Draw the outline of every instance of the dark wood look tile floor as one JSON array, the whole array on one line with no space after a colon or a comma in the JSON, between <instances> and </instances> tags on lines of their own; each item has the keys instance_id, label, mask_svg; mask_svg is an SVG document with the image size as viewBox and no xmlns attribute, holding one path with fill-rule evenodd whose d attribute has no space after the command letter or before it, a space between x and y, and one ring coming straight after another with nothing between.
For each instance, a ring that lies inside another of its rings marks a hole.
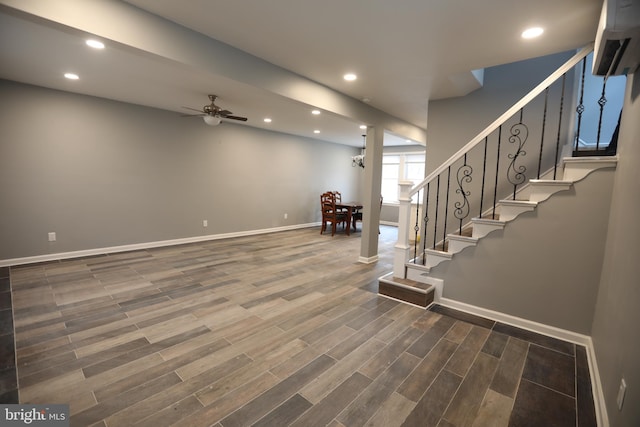
<instances>
[{"instance_id":1,"label":"dark wood look tile floor","mask_svg":"<svg viewBox=\"0 0 640 427\"><path fill-rule=\"evenodd\" d=\"M13 319L2 317L2 333L15 339L20 403L69 403L72 426L312 426L591 426L596 425L585 348L438 306L426 310L376 295L378 278L391 270L395 228L382 227L379 262L369 265L358 263L360 234L325 236L316 228L31 265L10 267L12 300L0 295L0 310L13 310ZM11 382L2 378L3 399L11 400ZM3 361L13 358L14 349L2 345ZM9 283L0 276L0 293L8 291Z\"/></svg>"},{"instance_id":2,"label":"dark wood look tile floor","mask_svg":"<svg viewBox=\"0 0 640 427\"><path fill-rule=\"evenodd\" d=\"M16 364L14 332L10 282L10 271L9 267L0 267L0 403L18 403L18 393Z\"/></svg>"}]
</instances>

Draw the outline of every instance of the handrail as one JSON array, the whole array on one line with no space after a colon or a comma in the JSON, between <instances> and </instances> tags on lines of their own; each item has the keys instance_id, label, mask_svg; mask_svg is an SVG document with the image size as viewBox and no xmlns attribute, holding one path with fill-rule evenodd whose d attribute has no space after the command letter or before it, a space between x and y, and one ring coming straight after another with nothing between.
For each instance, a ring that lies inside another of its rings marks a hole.
<instances>
[{"instance_id":1,"label":"handrail","mask_svg":"<svg viewBox=\"0 0 640 427\"><path fill-rule=\"evenodd\" d=\"M593 50L593 42L584 47L564 64L526 95L486 128L432 172L418 184L411 188L409 192L410 197L414 195L421 190L431 181L456 162L498 128L530 102L544 91L548 87L576 65Z\"/></svg>"}]
</instances>

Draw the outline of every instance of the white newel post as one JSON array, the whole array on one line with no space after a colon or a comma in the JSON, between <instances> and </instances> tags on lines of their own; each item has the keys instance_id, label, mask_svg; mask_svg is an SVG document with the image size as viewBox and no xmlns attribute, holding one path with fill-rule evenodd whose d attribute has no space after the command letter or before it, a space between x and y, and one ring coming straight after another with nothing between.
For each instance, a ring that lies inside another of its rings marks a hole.
<instances>
[{"instance_id":1,"label":"white newel post","mask_svg":"<svg viewBox=\"0 0 640 427\"><path fill-rule=\"evenodd\" d=\"M411 209L411 198L408 193L413 186L413 182L409 181L399 181L399 206L398 229L398 239L395 246L393 272L394 277L404 278L405 274L405 264L408 259L410 250L409 241L409 232Z\"/></svg>"}]
</instances>

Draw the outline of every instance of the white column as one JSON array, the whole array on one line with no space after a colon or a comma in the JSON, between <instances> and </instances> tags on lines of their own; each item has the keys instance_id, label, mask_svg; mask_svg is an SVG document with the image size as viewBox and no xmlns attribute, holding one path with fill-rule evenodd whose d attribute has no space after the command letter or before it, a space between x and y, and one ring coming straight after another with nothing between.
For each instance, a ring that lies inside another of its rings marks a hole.
<instances>
[{"instance_id":1,"label":"white column","mask_svg":"<svg viewBox=\"0 0 640 427\"><path fill-rule=\"evenodd\" d=\"M373 263L378 261L378 254L379 222L380 214L380 199L382 168L384 137L384 128L380 126L371 126L367 128L366 141L365 168L364 172L365 178L363 200L363 219L362 224L361 247L359 262L366 263Z\"/></svg>"},{"instance_id":2,"label":"white column","mask_svg":"<svg viewBox=\"0 0 640 427\"><path fill-rule=\"evenodd\" d=\"M413 185L412 181L399 181L399 206L398 229L398 239L395 247L394 256L393 273L394 277L405 278L405 264L409 257L410 248L409 241L409 233L411 210L411 198L409 192Z\"/></svg>"}]
</instances>

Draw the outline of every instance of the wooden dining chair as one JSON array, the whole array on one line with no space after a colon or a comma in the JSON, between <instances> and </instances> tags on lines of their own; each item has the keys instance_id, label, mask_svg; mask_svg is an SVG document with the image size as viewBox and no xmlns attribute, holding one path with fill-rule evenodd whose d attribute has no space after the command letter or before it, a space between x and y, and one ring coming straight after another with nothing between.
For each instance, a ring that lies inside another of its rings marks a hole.
<instances>
[{"instance_id":1,"label":"wooden dining chair","mask_svg":"<svg viewBox=\"0 0 640 427\"><path fill-rule=\"evenodd\" d=\"M340 204L342 201L342 199L341 192L337 191L331 191L334 195L335 196L336 204ZM346 213L348 210L347 208L343 208L337 207L337 211Z\"/></svg>"},{"instance_id":2,"label":"wooden dining chair","mask_svg":"<svg viewBox=\"0 0 640 427\"><path fill-rule=\"evenodd\" d=\"M362 221L363 216L362 215L362 211L358 210L353 212L352 213L352 224L354 231L357 231L356 222L358 221ZM383 197L381 195L380 197L380 209L381 211L383 201ZM379 233L380 235L380 231L379 229Z\"/></svg>"},{"instance_id":3,"label":"wooden dining chair","mask_svg":"<svg viewBox=\"0 0 640 427\"><path fill-rule=\"evenodd\" d=\"M338 211L336 209L336 198L334 193L330 192L325 192L320 196L321 201L322 221L321 234L323 234L327 227L327 223L331 223L332 231L332 236L334 236L338 224L347 222L348 217L346 212ZM350 226L346 223L346 227Z\"/></svg>"},{"instance_id":4,"label":"wooden dining chair","mask_svg":"<svg viewBox=\"0 0 640 427\"><path fill-rule=\"evenodd\" d=\"M357 231L356 222L358 221L362 221L363 216L362 211L358 209L359 210L354 210L352 213L352 224L354 231Z\"/></svg>"}]
</instances>

